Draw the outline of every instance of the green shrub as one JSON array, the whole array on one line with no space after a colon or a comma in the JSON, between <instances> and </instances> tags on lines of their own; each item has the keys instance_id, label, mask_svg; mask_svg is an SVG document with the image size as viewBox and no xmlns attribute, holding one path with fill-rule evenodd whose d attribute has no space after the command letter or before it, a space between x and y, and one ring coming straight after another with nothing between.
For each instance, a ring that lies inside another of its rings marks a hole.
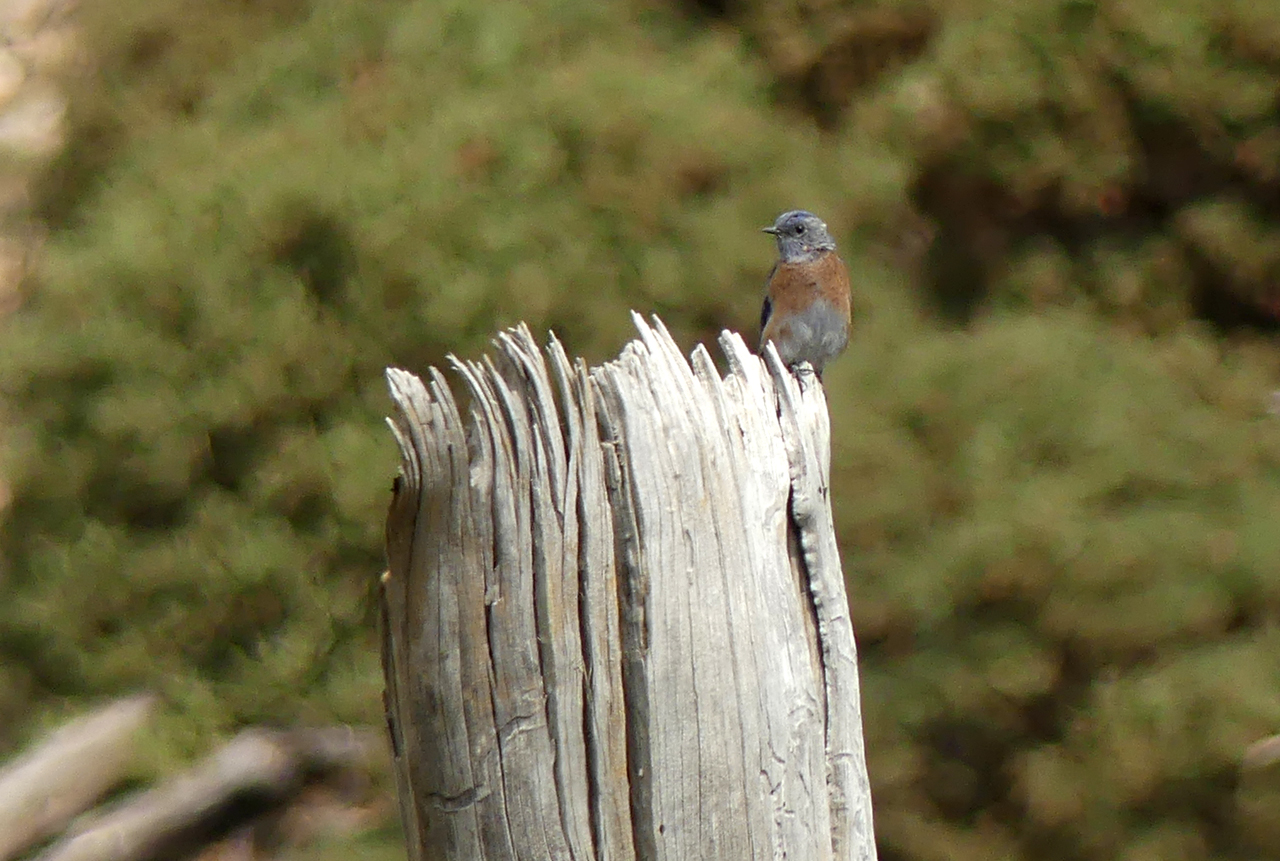
<instances>
[{"instance_id":1,"label":"green shrub","mask_svg":"<svg viewBox=\"0 0 1280 861\"><path fill-rule=\"evenodd\" d=\"M853 360L832 368L832 382L850 393L832 412L843 443L836 451L837 512L862 647L865 704L880 840L908 858L1121 858L1154 821L1205 844L1198 857L1242 851L1237 833L1218 824L1230 817L1235 774L1244 748L1280 725L1280 667L1273 621L1280 609L1280 431L1258 397L1266 378L1236 349L1220 355L1195 328L1153 341L1125 335L1077 312L993 319L966 331L921 337L890 352L884 344L854 344Z\"/></svg>"},{"instance_id":2,"label":"green shrub","mask_svg":"<svg viewBox=\"0 0 1280 861\"><path fill-rule=\"evenodd\" d=\"M573 350L598 360L615 353L632 333L625 309L660 310L684 336L753 325L772 247L756 229L798 199L832 212L840 195L823 180L839 149L813 132L790 133L762 107L764 88L731 37L638 29L626 12L588 4L391 2L373 5L327 0L261 9L174 1L93 12L87 21L104 75L73 82L72 145L39 186L52 235L20 312L5 323L0 378L11 418L5 471L13 493L0 536L9 601L0 606L0 650L14 678L0 697L0 721L11 743L34 700L157 686L206 730L309 715L375 720L379 681L368 594L381 565L381 519L396 461L381 419L388 408L381 371L389 363L423 370L450 350L475 355L497 328L525 318L535 329L555 328Z\"/></svg>"},{"instance_id":3,"label":"green shrub","mask_svg":"<svg viewBox=\"0 0 1280 861\"><path fill-rule=\"evenodd\" d=\"M778 91L824 126L859 135L902 161L906 193L887 206L869 206L863 226L883 246L915 258L927 246L918 282L951 314L967 319L979 305L1035 309L1077 303L1152 331L1167 331L1193 313L1227 323L1280 322L1280 212L1274 192L1280 177L1280 128L1274 107L1280 86L1280 14L1272 5L1240 0L1161 0L935 3L912 0L816 0L795 4L742 0L715 8L748 36L776 78Z\"/></svg>"},{"instance_id":4,"label":"green shrub","mask_svg":"<svg viewBox=\"0 0 1280 861\"><path fill-rule=\"evenodd\" d=\"M862 647L868 736L882 856L895 859L1255 857L1233 816L1234 769L1245 747L1280 724L1275 632L1280 596L1280 425L1264 409L1276 377L1276 347L1256 334L1207 326L1267 315L1275 280L1274 107L1280 16L1264 4L959 4L706 4L711 20L661 6L413 0L201 4L170 0L87 9L86 27L98 74L72 81L71 145L40 182L38 206L51 231L46 254L0 340L8 501L0 536L0 746L87 699L147 686L170 704L154 767L207 748L211 737L252 721L378 721L380 684L369 592L381 565L381 520L394 465L381 372L388 363L420 370L452 351L475 356L497 328L523 319L596 362L614 355L631 333L626 308L658 312L687 344L729 327L752 333L773 248L756 230L785 208L804 204L834 225L855 276L858 324L851 352L826 374L835 430L833 496Z\"/></svg>"}]
</instances>

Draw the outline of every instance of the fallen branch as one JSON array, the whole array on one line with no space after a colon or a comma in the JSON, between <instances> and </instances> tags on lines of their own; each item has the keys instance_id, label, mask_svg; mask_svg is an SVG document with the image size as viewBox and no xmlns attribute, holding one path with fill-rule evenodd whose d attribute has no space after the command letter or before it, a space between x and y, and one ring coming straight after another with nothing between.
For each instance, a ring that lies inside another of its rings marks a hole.
<instances>
[{"instance_id":1,"label":"fallen branch","mask_svg":"<svg viewBox=\"0 0 1280 861\"><path fill-rule=\"evenodd\" d=\"M154 697L143 695L120 700L60 728L15 762L0 771L0 861L7 861L44 839L59 832L75 817L90 807L124 776L135 754L135 738L154 712Z\"/></svg>"},{"instance_id":2,"label":"fallen branch","mask_svg":"<svg viewBox=\"0 0 1280 861\"><path fill-rule=\"evenodd\" d=\"M333 772L365 765L380 743L375 734L346 728L277 731L258 729L246 730L189 772L124 801L77 827L72 835L62 839L38 857L37 861L149 861L178 857L221 836L234 827L285 802L311 780Z\"/></svg>"}]
</instances>

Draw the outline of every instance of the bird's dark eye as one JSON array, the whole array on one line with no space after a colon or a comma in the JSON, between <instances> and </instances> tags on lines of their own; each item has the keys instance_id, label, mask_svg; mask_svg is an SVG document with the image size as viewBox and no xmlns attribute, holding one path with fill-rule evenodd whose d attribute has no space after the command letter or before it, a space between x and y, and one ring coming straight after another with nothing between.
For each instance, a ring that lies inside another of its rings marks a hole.
<instances>
[{"instance_id":1,"label":"bird's dark eye","mask_svg":"<svg viewBox=\"0 0 1280 861\"><path fill-rule=\"evenodd\" d=\"M804 223L796 224L795 231L796 235L799 236L804 234L806 229Z\"/></svg>"}]
</instances>

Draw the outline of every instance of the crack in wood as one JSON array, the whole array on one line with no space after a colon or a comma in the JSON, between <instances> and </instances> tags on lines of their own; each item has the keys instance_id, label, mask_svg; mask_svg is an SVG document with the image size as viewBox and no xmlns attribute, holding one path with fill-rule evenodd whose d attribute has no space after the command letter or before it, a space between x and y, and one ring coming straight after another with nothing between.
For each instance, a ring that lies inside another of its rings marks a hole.
<instances>
[{"instance_id":1,"label":"crack in wood","mask_svg":"<svg viewBox=\"0 0 1280 861\"><path fill-rule=\"evenodd\" d=\"M855 650L827 493L829 430L823 390L813 375L794 377L771 351L761 360L734 334L720 338L730 371L722 377L701 346L686 360L660 322L635 319L640 336L614 361L593 369L568 357L558 341L541 350L523 325L496 338L494 358L452 364L472 398L464 423L441 374L432 369L428 386L403 371L389 371L402 473L387 520L389 572L382 587L388 725L394 739L397 783L411 856L446 861L657 861L767 859L869 861L875 857L858 696Z\"/></svg>"}]
</instances>

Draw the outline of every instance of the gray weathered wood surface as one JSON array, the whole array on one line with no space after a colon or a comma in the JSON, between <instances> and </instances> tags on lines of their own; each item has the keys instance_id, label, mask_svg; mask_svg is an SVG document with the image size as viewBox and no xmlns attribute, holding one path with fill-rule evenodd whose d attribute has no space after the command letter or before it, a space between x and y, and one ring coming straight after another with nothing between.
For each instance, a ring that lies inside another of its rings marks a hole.
<instances>
[{"instance_id":1,"label":"gray weathered wood surface","mask_svg":"<svg viewBox=\"0 0 1280 861\"><path fill-rule=\"evenodd\" d=\"M469 396L466 419L442 375L433 368L425 381L399 369L388 371L402 465L387 524L389 570L383 579L383 642L388 717L410 856L424 861L774 859L874 859L871 808L862 739L856 651L828 499L829 426L823 390L812 374L791 375L772 352L762 361L733 333L721 337L730 372L722 378L702 346L687 361L662 326L635 319L641 337L600 369L569 361L558 342L541 351L523 326L497 338L494 358L453 364Z\"/></svg>"}]
</instances>

